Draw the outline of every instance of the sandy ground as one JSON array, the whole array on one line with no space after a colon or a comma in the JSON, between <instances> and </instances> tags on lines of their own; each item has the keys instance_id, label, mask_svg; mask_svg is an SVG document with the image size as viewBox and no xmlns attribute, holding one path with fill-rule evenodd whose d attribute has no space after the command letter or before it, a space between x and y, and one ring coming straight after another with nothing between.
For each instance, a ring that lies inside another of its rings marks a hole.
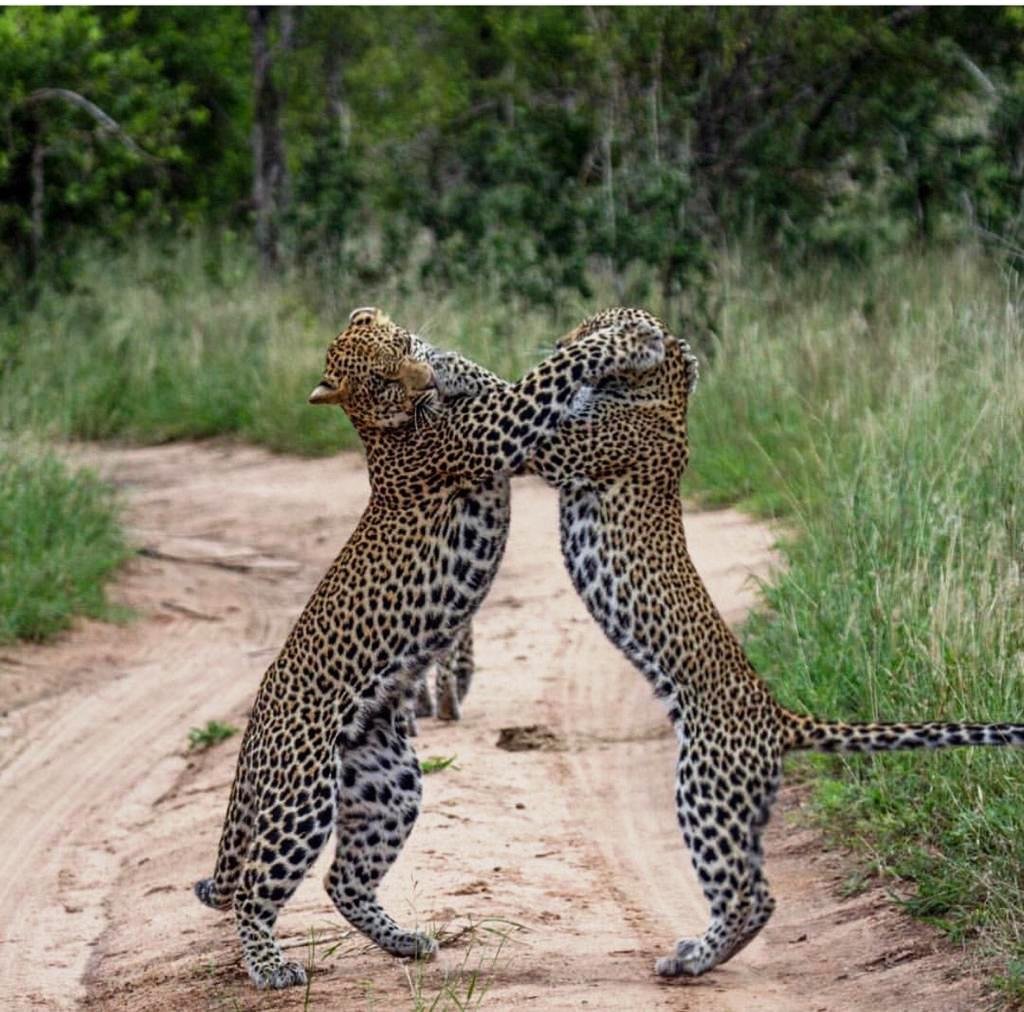
<instances>
[{"instance_id":1,"label":"sandy ground","mask_svg":"<svg viewBox=\"0 0 1024 1012\"><path fill-rule=\"evenodd\" d=\"M437 962L424 966L395 961L348 931L320 887L322 865L302 886L279 921L280 938L314 966L309 992L257 993L244 977L231 918L202 908L190 893L193 880L211 871L239 737L199 754L186 751L187 730L214 718L241 726L259 679L326 565L354 525L368 494L358 456L303 462L236 446L180 445L138 450L86 450L84 456L125 490L135 540L145 549L119 582L116 595L140 616L128 626L84 623L55 645L0 650L0 1009L176 1010L270 1009L801 1010L967 1010L983 1007L981 982L961 972L959 954L895 911L879 887L842 898L851 867L823 848L801 814L799 790L786 791L767 837L768 870L780 907L762 936L729 965L697 981L660 981L652 964L679 936L702 931L706 914L671 808L674 740L644 681L607 643L572 591L557 550L555 494L532 479L516 485L511 540L503 569L476 622L478 673L460 725L421 721L419 757L456 756L453 766L427 777L423 813L400 860L383 885L383 901L400 920L439 929L447 941ZM757 592L751 578L771 564L770 533L732 511L690 515L688 531L696 562L728 619L739 622ZM544 723L556 737L553 750L511 752L495 748L502 727Z\"/></svg>"}]
</instances>

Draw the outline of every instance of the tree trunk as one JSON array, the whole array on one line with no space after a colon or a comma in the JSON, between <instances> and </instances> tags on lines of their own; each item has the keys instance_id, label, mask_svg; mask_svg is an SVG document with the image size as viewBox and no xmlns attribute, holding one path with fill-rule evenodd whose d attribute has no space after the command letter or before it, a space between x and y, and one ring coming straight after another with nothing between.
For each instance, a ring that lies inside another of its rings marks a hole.
<instances>
[{"instance_id":1,"label":"tree trunk","mask_svg":"<svg viewBox=\"0 0 1024 1012\"><path fill-rule=\"evenodd\" d=\"M30 236L30 272L35 274L41 263L45 233L44 209L45 205L45 180L44 163L46 152L42 137L42 130L37 123L36 133L33 144L31 157Z\"/></svg>"},{"instance_id":2,"label":"tree trunk","mask_svg":"<svg viewBox=\"0 0 1024 1012\"><path fill-rule=\"evenodd\" d=\"M252 37L253 97L253 120L251 142L253 161L252 200L255 218L255 237L262 271L267 275L280 264L280 215L284 201L286 184L284 142L280 124L281 97L273 78L273 52L268 33L275 9L266 7L249 7L248 14ZM282 21L282 36L286 35L290 26L290 15L288 22Z\"/></svg>"},{"instance_id":3,"label":"tree trunk","mask_svg":"<svg viewBox=\"0 0 1024 1012\"><path fill-rule=\"evenodd\" d=\"M325 109L328 121L335 124L341 149L346 152L350 143L351 125L351 112L344 97L343 84L343 69L340 50L337 45L329 43L325 48L324 60L325 90Z\"/></svg>"}]
</instances>

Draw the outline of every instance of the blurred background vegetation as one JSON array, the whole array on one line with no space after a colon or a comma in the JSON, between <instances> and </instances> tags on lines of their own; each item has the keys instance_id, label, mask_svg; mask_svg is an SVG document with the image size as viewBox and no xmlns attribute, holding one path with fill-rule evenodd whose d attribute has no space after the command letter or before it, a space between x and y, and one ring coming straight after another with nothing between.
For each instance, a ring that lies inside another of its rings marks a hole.
<instances>
[{"instance_id":1,"label":"blurred background vegetation","mask_svg":"<svg viewBox=\"0 0 1024 1012\"><path fill-rule=\"evenodd\" d=\"M656 288L667 302L690 299L722 247L744 240L789 266L826 253L860 262L915 241L952 241L975 235L1017 251L1024 243L1024 13L1018 8L305 8L5 8L0 15L0 119L0 244L8 280L34 272L71 282L61 264L88 237L122 245L140 233L176 236L205 228L256 236L264 266L316 263L331 280L376 281L415 266L420 278L450 284L480 279L536 302L552 302L566 288L589 291L588 268L604 266L620 299L635 302Z\"/></svg>"},{"instance_id":2,"label":"blurred background vegetation","mask_svg":"<svg viewBox=\"0 0 1024 1012\"><path fill-rule=\"evenodd\" d=\"M150 442L228 434L287 451L324 455L355 441L340 414L305 407L327 343L355 305L380 304L399 321L512 377L583 316L615 302L646 304L692 340L705 366L691 412L693 459L687 494L785 518L787 568L775 578L745 636L759 667L787 705L837 718L1024 719L1024 43L1022 8L6 8L0 14L0 640L50 637L78 613L107 615L101 586L127 554L109 489L60 462L54 441L113 438ZM1009 1002L1024 1000L1024 774L1019 753L965 750L955 755L836 759L805 765L827 825L866 854L863 867L903 879L908 906L986 959Z\"/></svg>"}]
</instances>

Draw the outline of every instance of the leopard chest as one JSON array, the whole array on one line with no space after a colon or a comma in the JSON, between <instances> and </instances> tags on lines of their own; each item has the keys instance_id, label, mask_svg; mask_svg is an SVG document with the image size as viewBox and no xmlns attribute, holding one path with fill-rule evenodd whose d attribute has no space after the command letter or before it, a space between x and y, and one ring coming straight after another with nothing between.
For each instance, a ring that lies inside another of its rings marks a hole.
<instances>
[{"instance_id":1,"label":"leopard chest","mask_svg":"<svg viewBox=\"0 0 1024 1012\"><path fill-rule=\"evenodd\" d=\"M398 571L388 587L375 594L372 609L377 624L393 632L385 641L385 647L400 645L406 668L428 660L450 645L454 636L476 611L491 586L507 543L510 515L508 480L494 479L469 489L452 489L420 503L421 512L415 532L405 540L411 551L407 571ZM386 660L383 650L369 668L378 671L380 660ZM396 659L384 667L388 670L400 662Z\"/></svg>"},{"instance_id":2,"label":"leopard chest","mask_svg":"<svg viewBox=\"0 0 1024 1012\"><path fill-rule=\"evenodd\" d=\"M460 625L473 614L490 588L504 552L507 541L510 517L509 482L502 477L474 490L457 493L450 501L443 528L437 540L437 580L432 595L435 599L440 595L440 603L445 611L446 624Z\"/></svg>"},{"instance_id":3,"label":"leopard chest","mask_svg":"<svg viewBox=\"0 0 1024 1012\"><path fill-rule=\"evenodd\" d=\"M599 623L607 630L615 614L618 601L616 576L605 527L602 523L600 493L592 483L582 480L562 488L560 492L560 535L564 561L575 588Z\"/></svg>"},{"instance_id":4,"label":"leopard chest","mask_svg":"<svg viewBox=\"0 0 1024 1012\"><path fill-rule=\"evenodd\" d=\"M560 489L560 525L563 557L574 586L590 612L611 641L652 678L661 668L658 627L665 621L658 603L657 577L645 556L642 543L637 545L628 503L620 502L615 490L602 484L581 480Z\"/></svg>"}]
</instances>

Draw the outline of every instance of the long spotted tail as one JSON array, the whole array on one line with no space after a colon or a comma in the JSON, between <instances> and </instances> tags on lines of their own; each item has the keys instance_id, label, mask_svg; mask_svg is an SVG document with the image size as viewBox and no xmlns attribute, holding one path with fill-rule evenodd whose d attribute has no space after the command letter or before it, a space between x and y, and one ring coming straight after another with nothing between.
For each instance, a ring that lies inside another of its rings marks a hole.
<instances>
[{"instance_id":1,"label":"long spotted tail","mask_svg":"<svg viewBox=\"0 0 1024 1012\"><path fill-rule=\"evenodd\" d=\"M197 898L206 906L223 911L231 909L237 885L241 876L244 859L252 836L253 818L249 794L242 782L244 773L238 769L233 783L221 836L214 876L195 882L193 890Z\"/></svg>"},{"instance_id":2,"label":"long spotted tail","mask_svg":"<svg viewBox=\"0 0 1024 1012\"><path fill-rule=\"evenodd\" d=\"M825 721L782 711L786 736L784 743L785 751L808 750L823 752L872 752L960 746L1024 746L1024 724L996 723L991 724L930 722L926 723L851 723Z\"/></svg>"}]
</instances>

